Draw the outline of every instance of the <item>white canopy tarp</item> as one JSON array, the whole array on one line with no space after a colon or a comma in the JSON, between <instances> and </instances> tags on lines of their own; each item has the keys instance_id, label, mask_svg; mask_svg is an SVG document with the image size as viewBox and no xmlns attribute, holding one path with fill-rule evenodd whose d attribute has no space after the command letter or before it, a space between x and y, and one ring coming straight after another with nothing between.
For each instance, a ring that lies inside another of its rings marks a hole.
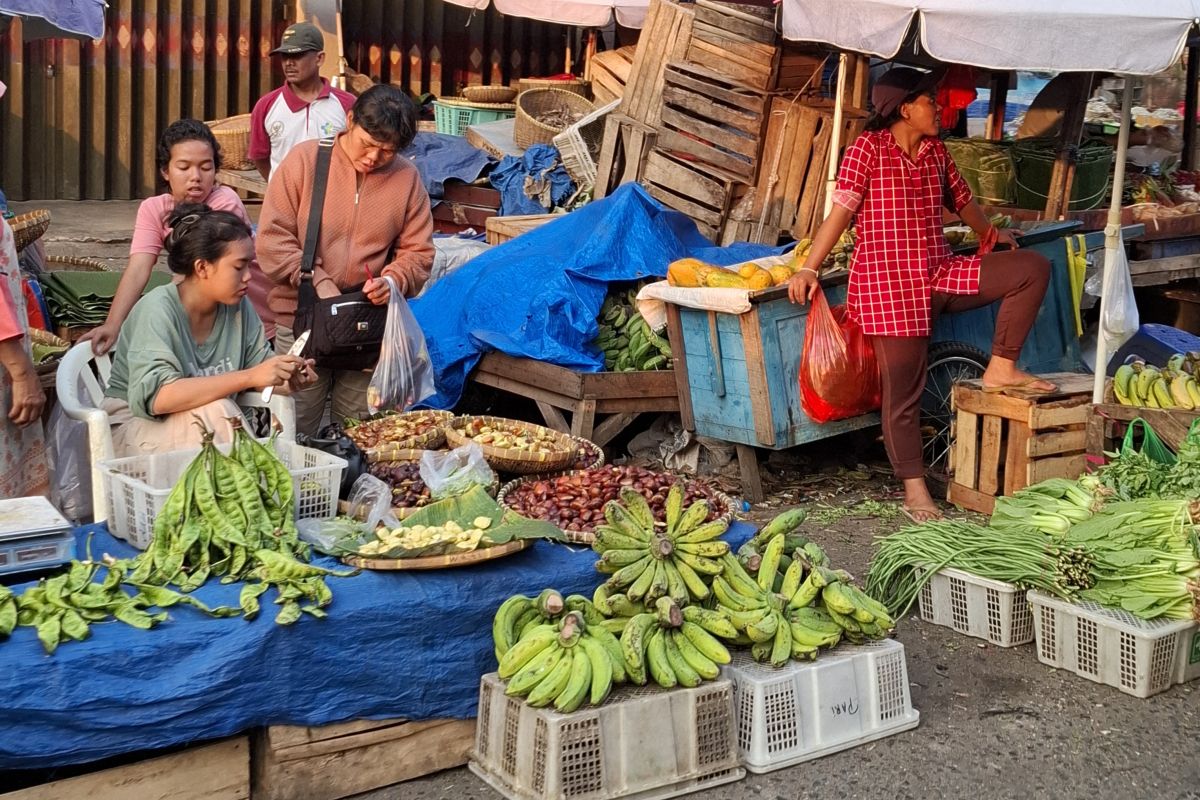
<instances>
[{"instance_id":1,"label":"white canopy tarp","mask_svg":"<svg viewBox=\"0 0 1200 800\"><path fill-rule=\"evenodd\" d=\"M922 49L937 60L999 70L1103 71L1145 75L1161 72L1180 58L1193 23L1200 17L1200 2L1191 0L988 0L782 0L782 34L789 40L821 42L843 49L891 59L898 56L912 22L918 22Z\"/></svg>"},{"instance_id":2,"label":"white canopy tarp","mask_svg":"<svg viewBox=\"0 0 1200 800\"><path fill-rule=\"evenodd\" d=\"M491 2L501 14L552 23L585 27L604 27L615 17L617 22L624 27L641 29L645 19L649 0L446 0L454 4L476 10L486 9Z\"/></svg>"}]
</instances>

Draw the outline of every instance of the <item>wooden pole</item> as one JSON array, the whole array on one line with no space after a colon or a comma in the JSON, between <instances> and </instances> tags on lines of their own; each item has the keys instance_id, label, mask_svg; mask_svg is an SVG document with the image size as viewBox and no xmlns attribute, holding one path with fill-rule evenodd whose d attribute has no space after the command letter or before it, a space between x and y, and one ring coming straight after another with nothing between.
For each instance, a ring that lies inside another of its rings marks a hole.
<instances>
[{"instance_id":1,"label":"wooden pole","mask_svg":"<svg viewBox=\"0 0 1200 800\"><path fill-rule=\"evenodd\" d=\"M1059 152L1055 162L1048 192L1045 213L1045 219L1059 219L1064 218L1069 206L1075 157L1082 133L1087 99L1090 94L1093 73L1080 73L1077 79L1076 92L1072 93L1073 100L1067 103L1062 123Z\"/></svg>"},{"instance_id":2,"label":"wooden pole","mask_svg":"<svg viewBox=\"0 0 1200 800\"><path fill-rule=\"evenodd\" d=\"M1182 169L1190 171L1194 169L1197 125L1196 121L1200 76L1200 46L1188 46L1187 53L1183 137Z\"/></svg>"},{"instance_id":3,"label":"wooden pole","mask_svg":"<svg viewBox=\"0 0 1200 800\"><path fill-rule=\"evenodd\" d=\"M1003 138L1004 119L1010 76L1007 72L993 74L989 94L989 108L985 126L985 138L993 141L997 141Z\"/></svg>"}]
</instances>

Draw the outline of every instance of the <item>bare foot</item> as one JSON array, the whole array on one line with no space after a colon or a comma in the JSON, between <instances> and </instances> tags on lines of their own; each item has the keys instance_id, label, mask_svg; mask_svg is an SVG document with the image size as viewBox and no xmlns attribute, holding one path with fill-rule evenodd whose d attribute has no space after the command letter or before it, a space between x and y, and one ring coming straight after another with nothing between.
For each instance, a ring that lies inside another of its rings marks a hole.
<instances>
[{"instance_id":1,"label":"bare foot","mask_svg":"<svg viewBox=\"0 0 1200 800\"><path fill-rule=\"evenodd\" d=\"M901 511L913 522L918 524L942 518L942 513L937 506L929 491L924 478L904 479L905 500L901 507Z\"/></svg>"}]
</instances>

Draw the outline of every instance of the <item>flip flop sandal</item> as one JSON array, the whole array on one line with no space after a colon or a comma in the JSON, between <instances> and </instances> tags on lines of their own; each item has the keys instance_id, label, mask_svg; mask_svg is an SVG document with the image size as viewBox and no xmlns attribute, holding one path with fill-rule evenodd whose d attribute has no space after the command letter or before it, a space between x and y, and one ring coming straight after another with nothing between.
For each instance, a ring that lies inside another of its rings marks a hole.
<instances>
[{"instance_id":1,"label":"flip flop sandal","mask_svg":"<svg viewBox=\"0 0 1200 800\"><path fill-rule=\"evenodd\" d=\"M1045 379L1034 377L1018 383L989 387L984 385L982 389L985 393L992 394L1001 394L1008 391L1017 390L1029 393L1048 394L1059 391L1059 387L1051 383L1051 388L1047 389L1032 388L1032 384Z\"/></svg>"},{"instance_id":2,"label":"flip flop sandal","mask_svg":"<svg viewBox=\"0 0 1200 800\"><path fill-rule=\"evenodd\" d=\"M905 505L900 505L901 514L903 514L915 524L921 525L925 522L944 519L943 513L935 507L929 507L911 508ZM934 515L927 519L921 520L917 519L917 514L929 514Z\"/></svg>"}]
</instances>

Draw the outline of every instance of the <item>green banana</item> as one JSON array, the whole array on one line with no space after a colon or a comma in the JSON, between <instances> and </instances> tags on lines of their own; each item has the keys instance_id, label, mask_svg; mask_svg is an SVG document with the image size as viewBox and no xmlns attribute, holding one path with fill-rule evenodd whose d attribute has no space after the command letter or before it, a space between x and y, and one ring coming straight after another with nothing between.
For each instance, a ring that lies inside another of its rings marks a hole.
<instances>
[{"instance_id":1,"label":"green banana","mask_svg":"<svg viewBox=\"0 0 1200 800\"><path fill-rule=\"evenodd\" d=\"M822 589L822 600L827 610L846 616L853 616L857 608L851 597L842 590L842 585L837 582L831 582ZM871 620L863 620L868 622Z\"/></svg>"},{"instance_id":2,"label":"green banana","mask_svg":"<svg viewBox=\"0 0 1200 800\"><path fill-rule=\"evenodd\" d=\"M655 560L651 554L643 554L638 561L617 569L607 581L612 586L618 588L633 585L646 569L650 568ZM599 569L602 562L598 561L597 568ZM628 592L629 596L634 597L633 592Z\"/></svg>"},{"instance_id":3,"label":"green banana","mask_svg":"<svg viewBox=\"0 0 1200 800\"><path fill-rule=\"evenodd\" d=\"M547 706L560 695L567 686L573 673L574 653L564 651L564 656L545 677L527 694L526 701L532 706L536 708Z\"/></svg>"},{"instance_id":4,"label":"green banana","mask_svg":"<svg viewBox=\"0 0 1200 800\"><path fill-rule=\"evenodd\" d=\"M675 687L678 683L678 679L671 667L667 654L665 633L660 627L655 627L651 632L647 643L646 654L646 662L650 675L659 686L669 689Z\"/></svg>"},{"instance_id":5,"label":"green banana","mask_svg":"<svg viewBox=\"0 0 1200 800\"><path fill-rule=\"evenodd\" d=\"M774 637L780 624L780 615L771 609L762 619L747 625L743 628L752 641L759 642L768 641Z\"/></svg>"},{"instance_id":6,"label":"green banana","mask_svg":"<svg viewBox=\"0 0 1200 800\"><path fill-rule=\"evenodd\" d=\"M592 677L591 660L585 648L581 646L572 651L572 662L570 675L567 684L554 700L555 709L562 713L570 713L577 709L587 697L592 683Z\"/></svg>"},{"instance_id":7,"label":"green banana","mask_svg":"<svg viewBox=\"0 0 1200 800\"><path fill-rule=\"evenodd\" d=\"M762 663L769 662L773 645L773 638L763 642L756 642L751 645L750 650L752 658L757 662Z\"/></svg>"},{"instance_id":8,"label":"green banana","mask_svg":"<svg viewBox=\"0 0 1200 800\"><path fill-rule=\"evenodd\" d=\"M510 679L506 688L505 693L510 696L523 696L527 694L554 669L562 658L569 656L565 650L556 646L546 648L536 656Z\"/></svg>"},{"instance_id":9,"label":"green banana","mask_svg":"<svg viewBox=\"0 0 1200 800\"><path fill-rule=\"evenodd\" d=\"M614 683L623 683L626 678L624 663L624 657L620 642L615 635L602 626L595 626L589 625L587 631L590 639L598 643L608 656L611 663L610 672L610 680Z\"/></svg>"},{"instance_id":10,"label":"green banana","mask_svg":"<svg viewBox=\"0 0 1200 800\"><path fill-rule=\"evenodd\" d=\"M721 563L723 568L722 576L738 593L751 598L756 597L762 592L758 585L742 567L735 557L727 553L721 556Z\"/></svg>"},{"instance_id":11,"label":"green banana","mask_svg":"<svg viewBox=\"0 0 1200 800\"><path fill-rule=\"evenodd\" d=\"M688 583L684 580L677 564L672 560L666 559L662 561L667 583L667 595L681 606L691 602L691 590ZM709 593L707 587L697 578L702 595L697 596L697 600L705 599Z\"/></svg>"},{"instance_id":12,"label":"green banana","mask_svg":"<svg viewBox=\"0 0 1200 800\"><path fill-rule=\"evenodd\" d=\"M802 626L817 633L828 635L841 632L841 628L824 609L810 606L788 611L789 621Z\"/></svg>"},{"instance_id":13,"label":"green banana","mask_svg":"<svg viewBox=\"0 0 1200 800\"><path fill-rule=\"evenodd\" d=\"M775 633L770 658L770 663L777 668L783 666L791 658L792 650L792 639L791 626L785 622L778 622Z\"/></svg>"},{"instance_id":14,"label":"green banana","mask_svg":"<svg viewBox=\"0 0 1200 800\"><path fill-rule=\"evenodd\" d=\"M672 539L676 539L678 526L682 516L683 510L684 491L680 482L675 482L670 489L665 504L665 515L667 536Z\"/></svg>"},{"instance_id":15,"label":"green banana","mask_svg":"<svg viewBox=\"0 0 1200 800\"><path fill-rule=\"evenodd\" d=\"M684 620L690 622L707 632L720 637L730 639L736 637L737 631L726 614L716 610L702 608L698 606L688 606L683 609Z\"/></svg>"},{"instance_id":16,"label":"green banana","mask_svg":"<svg viewBox=\"0 0 1200 800\"><path fill-rule=\"evenodd\" d=\"M647 500L639 491L626 487L621 490L619 495L620 501L636 524L646 531L653 531L655 524L654 516Z\"/></svg>"},{"instance_id":17,"label":"green banana","mask_svg":"<svg viewBox=\"0 0 1200 800\"><path fill-rule=\"evenodd\" d=\"M827 608L828 613L843 629L846 634L862 634L862 626L851 616L842 614L832 608Z\"/></svg>"},{"instance_id":18,"label":"green banana","mask_svg":"<svg viewBox=\"0 0 1200 800\"><path fill-rule=\"evenodd\" d=\"M607 524L602 524L595 529L595 538L592 544L592 549L596 552L602 554L610 550L623 550L643 548L647 545L645 541L628 536L615 527Z\"/></svg>"},{"instance_id":19,"label":"green banana","mask_svg":"<svg viewBox=\"0 0 1200 800\"><path fill-rule=\"evenodd\" d=\"M651 541L653 526L643 526L639 521L622 502L613 501L605 504L604 513L606 522L613 527L623 535L642 543L643 546Z\"/></svg>"},{"instance_id":20,"label":"green banana","mask_svg":"<svg viewBox=\"0 0 1200 800\"><path fill-rule=\"evenodd\" d=\"M668 357L659 353L658 355L652 355L638 365L641 371L649 371L658 370L667 363Z\"/></svg>"},{"instance_id":21,"label":"green banana","mask_svg":"<svg viewBox=\"0 0 1200 800\"><path fill-rule=\"evenodd\" d=\"M678 684L687 688L693 688L701 684L702 679L698 672L684 658L679 649L672 631L661 631L661 636L671 670L675 675Z\"/></svg>"},{"instance_id":22,"label":"green banana","mask_svg":"<svg viewBox=\"0 0 1200 800\"><path fill-rule=\"evenodd\" d=\"M793 643L799 643L809 647L831 646L839 641L842 631L840 627L833 633L826 633L814 630L796 622L789 622L789 626L792 636Z\"/></svg>"},{"instance_id":23,"label":"green banana","mask_svg":"<svg viewBox=\"0 0 1200 800\"><path fill-rule=\"evenodd\" d=\"M492 632L494 644L498 659L517 641L519 631L516 626L518 618L532 607L532 598L518 594L507 599L500 605L493 619Z\"/></svg>"},{"instance_id":24,"label":"green banana","mask_svg":"<svg viewBox=\"0 0 1200 800\"><path fill-rule=\"evenodd\" d=\"M704 523L710 512L710 508L706 500L697 500L688 506L682 514L676 530L676 539L681 538L690 533Z\"/></svg>"},{"instance_id":25,"label":"green banana","mask_svg":"<svg viewBox=\"0 0 1200 800\"><path fill-rule=\"evenodd\" d=\"M590 687L589 700L590 704L597 705L603 702L611 691L614 680L614 670L612 658L610 654L599 641L590 637L585 637L577 650L581 650L586 656L589 666Z\"/></svg>"},{"instance_id":26,"label":"green banana","mask_svg":"<svg viewBox=\"0 0 1200 800\"><path fill-rule=\"evenodd\" d=\"M802 508L795 508L783 512L774 518L760 529L749 541L756 550L760 550L777 535L790 533L800 526L806 518L808 512Z\"/></svg>"},{"instance_id":27,"label":"green banana","mask_svg":"<svg viewBox=\"0 0 1200 800\"><path fill-rule=\"evenodd\" d=\"M792 658L798 660L815 660L818 653L818 648L802 644L793 639L792 650Z\"/></svg>"},{"instance_id":28,"label":"green banana","mask_svg":"<svg viewBox=\"0 0 1200 800\"><path fill-rule=\"evenodd\" d=\"M646 551L643 547L638 549L606 550L602 553L597 567L600 571L614 573L621 568L637 562L646 556ZM607 569L600 569L599 564L603 564Z\"/></svg>"},{"instance_id":29,"label":"green banana","mask_svg":"<svg viewBox=\"0 0 1200 800\"><path fill-rule=\"evenodd\" d=\"M717 664L702 653L681 630L676 630L669 633L676 648L689 667L693 670L704 680L715 680L719 675L719 668Z\"/></svg>"},{"instance_id":30,"label":"green banana","mask_svg":"<svg viewBox=\"0 0 1200 800\"><path fill-rule=\"evenodd\" d=\"M645 599L650 589L655 573L655 561L652 556L648 555L641 572L631 584L629 584L625 592L626 597L632 601L637 602Z\"/></svg>"},{"instance_id":31,"label":"green banana","mask_svg":"<svg viewBox=\"0 0 1200 800\"><path fill-rule=\"evenodd\" d=\"M774 582L783 550L784 540L780 535L771 539L763 551L763 556L757 576L757 584L765 592L772 592L774 588Z\"/></svg>"},{"instance_id":32,"label":"green banana","mask_svg":"<svg viewBox=\"0 0 1200 800\"><path fill-rule=\"evenodd\" d=\"M717 561L710 557L700 556L677 549L672 555L678 563L686 564L690 568L698 574L712 577L721 574L722 569L721 565Z\"/></svg>"},{"instance_id":33,"label":"green banana","mask_svg":"<svg viewBox=\"0 0 1200 800\"><path fill-rule=\"evenodd\" d=\"M714 636L698 624L686 618L679 631L688 639L692 645L706 657L717 664L728 664L731 660L731 656L726 646Z\"/></svg>"},{"instance_id":34,"label":"green banana","mask_svg":"<svg viewBox=\"0 0 1200 800\"><path fill-rule=\"evenodd\" d=\"M644 685L647 681L646 656L649 634L657 628L657 621L654 615L647 613L635 616L628 622L620 639L627 677L633 684Z\"/></svg>"},{"instance_id":35,"label":"green banana","mask_svg":"<svg viewBox=\"0 0 1200 800\"><path fill-rule=\"evenodd\" d=\"M682 602L685 606L690 600L703 601L711 595L711 590L696 571L681 559L676 559L670 566L679 575L684 585L687 596Z\"/></svg>"},{"instance_id":36,"label":"green banana","mask_svg":"<svg viewBox=\"0 0 1200 800\"><path fill-rule=\"evenodd\" d=\"M584 620L589 624L597 624L603 621L605 617L592 603L590 600L580 595L571 595L566 598L566 608L570 611L576 611L582 614Z\"/></svg>"},{"instance_id":37,"label":"green banana","mask_svg":"<svg viewBox=\"0 0 1200 800\"><path fill-rule=\"evenodd\" d=\"M788 603L788 610L801 609L808 606L817 598L821 591L817 569L812 569Z\"/></svg>"},{"instance_id":38,"label":"green banana","mask_svg":"<svg viewBox=\"0 0 1200 800\"><path fill-rule=\"evenodd\" d=\"M728 530L728 524L720 519L707 523L701 524L685 534L676 536L675 540L677 544L687 544L708 542L716 539Z\"/></svg>"},{"instance_id":39,"label":"green banana","mask_svg":"<svg viewBox=\"0 0 1200 800\"><path fill-rule=\"evenodd\" d=\"M600 583L593 592L592 601L593 605L605 616L612 616L614 613L609 604L610 593L608 588L604 583Z\"/></svg>"},{"instance_id":40,"label":"green banana","mask_svg":"<svg viewBox=\"0 0 1200 800\"><path fill-rule=\"evenodd\" d=\"M691 554L708 558L718 558L729 553L729 543L723 540L709 540L711 541L689 542L677 542L675 548L680 551Z\"/></svg>"},{"instance_id":41,"label":"green banana","mask_svg":"<svg viewBox=\"0 0 1200 800\"><path fill-rule=\"evenodd\" d=\"M779 588L779 593L790 599L795 595L800 586L804 576L804 568L802 560L796 559L791 562L783 576L782 582Z\"/></svg>"},{"instance_id":42,"label":"green banana","mask_svg":"<svg viewBox=\"0 0 1200 800\"><path fill-rule=\"evenodd\" d=\"M735 591L728 583L723 576L717 576L713 578L712 590L720 605L729 612L742 612L766 606L761 602L761 598L748 598Z\"/></svg>"},{"instance_id":43,"label":"green banana","mask_svg":"<svg viewBox=\"0 0 1200 800\"><path fill-rule=\"evenodd\" d=\"M499 663L498 673L500 678L507 679L513 675L545 648L552 645L558 636L558 629L553 625L541 625L532 630L506 652Z\"/></svg>"},{"instance_id":44,"label":"green banana","mask_svg":"<svg viewBox=\"0 0 1200 800\"><path fill-rule=\"evenodd\" d=\"M641 603L630 600L627 595L618 593L612 595L608 598L608 602L612 616L632 617L638 614L647 612L645 606Z\"/></svg>"}]
</instances>

